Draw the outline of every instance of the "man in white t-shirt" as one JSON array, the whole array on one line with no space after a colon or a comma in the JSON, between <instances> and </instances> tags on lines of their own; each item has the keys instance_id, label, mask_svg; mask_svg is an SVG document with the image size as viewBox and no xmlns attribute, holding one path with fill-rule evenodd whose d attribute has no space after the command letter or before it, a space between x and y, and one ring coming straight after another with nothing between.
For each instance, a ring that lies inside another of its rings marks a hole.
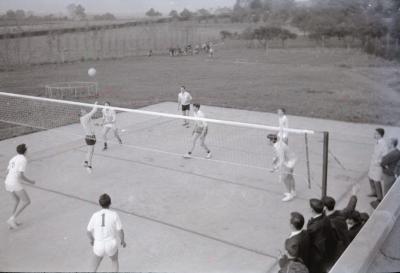
<instances>
[{"instance_id":1,"label":"man in white t-shirt","mask_svg":"<svg viewBox=\"0 0 400 273\"><path fill-rule=\"evenodd\" d=\"M122 144L122 141L118 133L118 130L116 126L116 114L115 110L110 107L110 103L109 102L105 102L104 106L106 107L102 109L102 119L103 133L102 131L104 143L103 151L107 150L108 146L107 145L107 136L110 130L112 130L116 139L117 139L120 144Z\"/></svg>"},{"instance_id":2,"label":"man in white t-shirt","mask_svg":"<svg viewBox=\"0 0 400 273\"><path fill-rule=\"evenodd\" d=\"M275 153L275 157L273 159L273 167L271 172L279 171L279 176L280 180L285 186L287 190L282 201L285 202L292 200L296 195L295 186L295 182L293 174L295 165L297 161L296 155L289 149L288 145L277 137L277 135L271 134L266 137L269 139L270 143L273 147Z\"/></svg>"},{"instance_id":3,"label":"man in white t-shirt","mask_svg":"<svg viewBox=\"0 0 400 273\"><path fill-rule=\"evenodd\" d=\"M185 86L181 86L181 91L178 95L178 111L181 110L183 115L184 116L188 116L190 111L190 106L192 98L192 97L188 91L186 90ZM189 127L189 121L185 119L184 118L183 126Z\"/></svg>"},{"instance_id":4,"label":"man in white t-shirt","mask_svg":"<svg viewBox=\"0 0 400 273\"><path fill-rule=\"evenodd\" d=\"M288 132L285 130L288 129L288 120L286 114L286 110L283 108L279 108L277 111L277 113L279 117L279 125L280 129L278 133L278 138L282 140L287 144L288 144Z\"/></svg>"},{"instance_id":5,"label":"man in white t-shirt","mask_svg":"<svg viewBox=\"0 0 400 273\"><path fill-rule=\"evenodd\" d=\"M92 162L94 150L94 146L96 143L96 139L95 132L92 120L93 115L97 112L97 102L95 102L95 104L91 112L87 113L85 109L81 109L81 113L80 122L84 130L85 134L85 141L87 145L87 149L86 158L84 162L84 167L87 169L88 173L92 173Z\"/></svg>"},{"instance_id":6,"label":"man in white t-shirt","mask_svg":"<svg viewBox=\"0 0 400 273\"><path fill-rule=\"evenodd\" d=\"M112 200L108 194L102 194L99 199L99 203L102 208L101 210L93 214L87 227L87 234L90 240L90 243L93 247L94 258L92 264L92 271L96 272L104 256L110 257L112 264L112 268L114 272L119 272L118 249L118 237L123 248L127 247L124 238L124 233L120 219L117 213L109 209Z\"/></svg>"},{"instance_id":7,"label":"man in white t-shirt","mask_svg":"<svg viewBox=\"0 0 400 273\"><path fill-rule=\"evenodd\" d=\"M198 140L199 138L200 140L200 144L205 150L207 154L205 158L210 159L211 157L211 153L210 149L206 146L205 141L205 139L208 133L208 126L206 121L202 120L196 120L195 126L193 131L192 134L194 136L191 149L188 153L183 156L186 158L190 158ZM200 118L205 118L205 116L203 112L199 110L200 108L200 104L193 104L194 110L194 117L197 118L202 119Z\"/></svg>"},{"instance_id":8,"label":"man in white t-shirt","mask_svg":"<svg viewBox=\"0 0 400 273\"><path fill-rule=\"evenodd\" d=\"M24 174L26 170L27 162L26 156L27 148L25 144L19 144L16 149L18 155L14 156L10 161L7 169L8 173L5 181L5 185L6 191L10 192L11 195L15 202L12 214L12 216L6 221L10 228L17 228L19 224L16 220L17 216L19 216L24 209L29 205L31 201L22 184L23 181L33 184L36 182L28 178Z\"/></svg>"}]
</instances>

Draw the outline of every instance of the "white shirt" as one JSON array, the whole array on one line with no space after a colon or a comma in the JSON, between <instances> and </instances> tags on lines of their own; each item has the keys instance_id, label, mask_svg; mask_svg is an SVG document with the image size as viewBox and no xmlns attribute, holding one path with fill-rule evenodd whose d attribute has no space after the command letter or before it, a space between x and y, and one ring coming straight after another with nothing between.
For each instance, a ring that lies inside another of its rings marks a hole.
<instances>
[{"instance_id":1,"label":"white shirt","mask_svg":"<svg viewBox=\"0 0 400 273\"><path fill-rule=\"evenodd\" d=\"M118 235L117 232L122 230L122 225L119 217L117 213L108 209L103 209L93 214L91 218L87 227L87 231L92 232L95 241L104 241L116 239Z\"/></svg>"},{"instance_id":2,"label":"white shirt","mask_svg":"<svg viewBox=\"0 0 400 273\"><path fill-rule=\"evenodd\" d=\"M281 116L283 117L279 117L279 127L282 129L288 129L288 120L286 116L286 115ZM284 130L279 130L278 135L279 138L287 138L288 136L288 132Z\"/></svg>"},{"instance_id":3,"label":"white shirt","mask_svg":"<svg viewBox=\"0 0 400 273\"><path fill-rule=\"evenodd\" d=\"M275 154L278 159L278 162L276 163L278 167L284 167L292 169L295 165L297 161L297 157L296 156L283 141L278 141L273 145Z\"/></svg>"},{"instance_id":4,"label":"white shirt","mask_svg":"<svg viewBox=\"0 0 400 273\"><path fill-rule=\"evenodd\" d=\"M97 109L97 107L93 107L92 111L85 115L80 118L80 122L83 128L86 135L95 135L95 132L91 117L96 113Z\"/></svg>"},{"instance_id":5,"label":"white shirt","mask_svg":"<svg viewBox=\"0 0 400 273\"><path fill-rule=\"evenodd\" d=\"M192 97L189 92L185 91L182 93L181 91L178 95L178 103L182 105L187 105L191 103Z\"/></svg>"},{"instance_id":6,"label":"white shirt","mask_svg":"<svg viewBox=\"0 0 400 273\"><path fill-rule=\"evenodd\" d=\"M290 238L301 233L302 231L303 230L299 230L297 231L292 231L289 237Z\"/></svg>"},{"instance_id":7,"label":"white shirt","mask_svg":"<svg viewBox=\"0 0 400 273\"><path fill-rule=\"evenodd\" d=\"M197 113L195 111L193 114L195 118L205 118L205 117L204 113L200 110L198 110ZM196 123L197 126L200 127L204 128L207 127L207 122L202 120L197 120Z\"/></svg>"},{"instance_id":8,"label":"white shirt","mask_svg":"<svg viewBox=\"0 0 400 273\"><path fill-rule=\"evenodd\" d=\"M102 113L104 120L104 124L111 124L115 123L116 119L116 113L114 109L107 107L102 109Z\"/></svg>"},{"instance_id":9,"label":"white shirt","mask_svg":"<svg viewBox=\"0 0 400 273\"><path fill-rule=\"evenodd\" d=\"M21 183L21 180L20 173L26 171L27 161L26 157L23 155L19 154L15 156L9 161L8 169L8 173L5 182L7 184Z\"/></svg>"},{"instance_id":10,"label":"white shirt","mask_svg":"<svg viewBox=\"0 0 400 273\"><path fill-rule=\"evenodd\" d=\"M371 158L368 176L371 179L375 181L381 181L382 179L382 166L381 168L380 163L381 161L383 156L387 154L388 150L388 147L385 140L382 138L380 139L379 139L375 145L373 153Z\"/></svg>"}]
</instances>

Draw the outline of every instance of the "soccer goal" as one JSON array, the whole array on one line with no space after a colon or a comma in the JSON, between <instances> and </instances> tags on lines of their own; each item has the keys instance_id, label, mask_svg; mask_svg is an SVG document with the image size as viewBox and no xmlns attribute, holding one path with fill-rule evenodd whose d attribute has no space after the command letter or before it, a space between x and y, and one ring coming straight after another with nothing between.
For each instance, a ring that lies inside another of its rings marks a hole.
<instances>
[{"instance_id":1,"label":"soccer goal","mask_svg":"<svg viewBox=\"0 0 400 273\"><path fill-rule=\"evenodd\" d=\"M45 85L45 96L49 98L57 98L61 99L76 98L89 98L98 96L98 86L97 82L62 82L58 83L54 83Z\"/></svg>"},{"instance_id":2,"label":"soccer goal","mask_svg":"<svg viewBox=\"0 0 400 273\"><path fill-rule=\"evenodd\" d=\"M244 122L222 119L187 117L175 113L176 106L171 107L171 111L163 112L115 107L111 106L117 113L117 120L116 125L122 136L123 144L115 146L114 152L127 157L134 154L152 162L163 159L159 164L164 164L171 168L189 168L189 172L204 174L212 174L229 177L231 182L240 183L244 182L253 187L268 187L278 180L279 173L271 173L271 164L274 154L267 138L268 134L286 130L289 135L289 147L296 155L297 161L294 173L297 184L303 185L305 189L313 187L326 196L328 162L328 146L329 136L327 132L319 132L312 130L297 128L283 129L279 127L264 124ZM26 127L57 134L58 138L65 134L78 139L84 139L84 133L79 123L79 116L83 108L87 112L94 108L94 104L0 92L0 122ZM208 129L204 142L212 152L212 158L206 158L206 154L199 142L192 154L191 164L184 165L186 161L182 161L182 156L187 153L192 144L194 134L193 130L195 122L203 121L207 123ZM101 125L101 113L105 106L99 104L93 122ZM101 126L96 126L96 135L100 143L102 130ZM203 107L206 117L212 117L211 108ZM190 128L181 125L184 119L189 120Z\"/></svg>"}]
</instances>

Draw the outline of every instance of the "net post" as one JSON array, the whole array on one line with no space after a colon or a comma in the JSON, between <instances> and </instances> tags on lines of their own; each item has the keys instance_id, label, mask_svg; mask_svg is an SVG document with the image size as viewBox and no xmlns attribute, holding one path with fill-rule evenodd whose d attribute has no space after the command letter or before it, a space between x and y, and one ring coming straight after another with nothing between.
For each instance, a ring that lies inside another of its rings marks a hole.
<instances>
[{"instance_id":1,"label":"net post","mask_svg":"<svg viewBox=\"0 0 400 273\"><path fill-rule=\"evenodd\" d=\"M325 131L323 133L323 162L322 167L323 165L322 176L322 197L325 197L327 194L327 186L328 166L328 158L329 138L329 132Z\"/></svg>"},{"instance_id":2,"label":"net post","mask_svg":"<svg viewBox=\"0 0 400 273\"><path fill-rule=\"evenodd\" d=\"M305 142L306 156L307 175L308 188L311 189L311 182L310 167L309 152L308 141L308 137L307 133L304 134L305 138Z\"/></svg>"}]
</instances>

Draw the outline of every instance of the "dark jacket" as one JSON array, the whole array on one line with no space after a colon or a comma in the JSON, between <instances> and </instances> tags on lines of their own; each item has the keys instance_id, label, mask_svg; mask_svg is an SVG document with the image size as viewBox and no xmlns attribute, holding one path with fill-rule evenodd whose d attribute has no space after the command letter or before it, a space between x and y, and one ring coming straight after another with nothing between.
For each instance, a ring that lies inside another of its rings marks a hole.
<instances>
[{"instance_id":1,"label":"dark jacket","mask_svg":"<svg viewBox=\"0 0 400 273\"><path fill-rule=\"evenodd\" d=\"M316 218L311 218L308 223L307 227L307 231L310 237L310 248L309 269L311 273L321 273L326 272L328 268L332 265L336 255L337 249L336 251L337 243L334 231L331 225L329 218L323 214Z\"/></svg>"},{"instance_id":2,"label":"dark jacket","mask_svg":"<svg viewBox=\"0 0 400 273\"><path fill-rule=\"evenodd\" d=\"M397 148L395 149L384 156L381 161L381 165L383 169L383 173L384 173L389 176L394 176L395 172L395 169L397 164L400 160L400 150L398 150Z\"/></svg>"},{"instance_id":3,"label":"dark jacket","mask_svg":"<svg viewBox=\"0 0 400 273\"><path fill-rule=\"evenodd\" d=\"M277 272L280 273L309 273L309 271L307 267L302 263L302 261L295 258L293 259L289 259L285 254L279 261L279 265L281 269Z\"/></svg>"},{"instance_id":4,"label":"dark jacket","mask_svg":"<svg viewBox=\"0 0 400 273\"><path fill-rule=\"evenodd\" d=\"M361 229L363 225L361 224L363 223L358 223L356 224L349 229L349 234L350 242L354 241L353 240L357 235Z\"/></svg>"},{"instance_id":5,"label":"dark jacket","mask_svg":"<svg viewBox=\"0 0 400 273\"><path fill-rule=\"evenodd\" d=\"M310 239L309 235L307 231L303 230L298 234L291 237L285 240L285 248L289 254L295 258L301 259L308 268L309 264L310 240Z\"/></svg>"}]
</instances>

